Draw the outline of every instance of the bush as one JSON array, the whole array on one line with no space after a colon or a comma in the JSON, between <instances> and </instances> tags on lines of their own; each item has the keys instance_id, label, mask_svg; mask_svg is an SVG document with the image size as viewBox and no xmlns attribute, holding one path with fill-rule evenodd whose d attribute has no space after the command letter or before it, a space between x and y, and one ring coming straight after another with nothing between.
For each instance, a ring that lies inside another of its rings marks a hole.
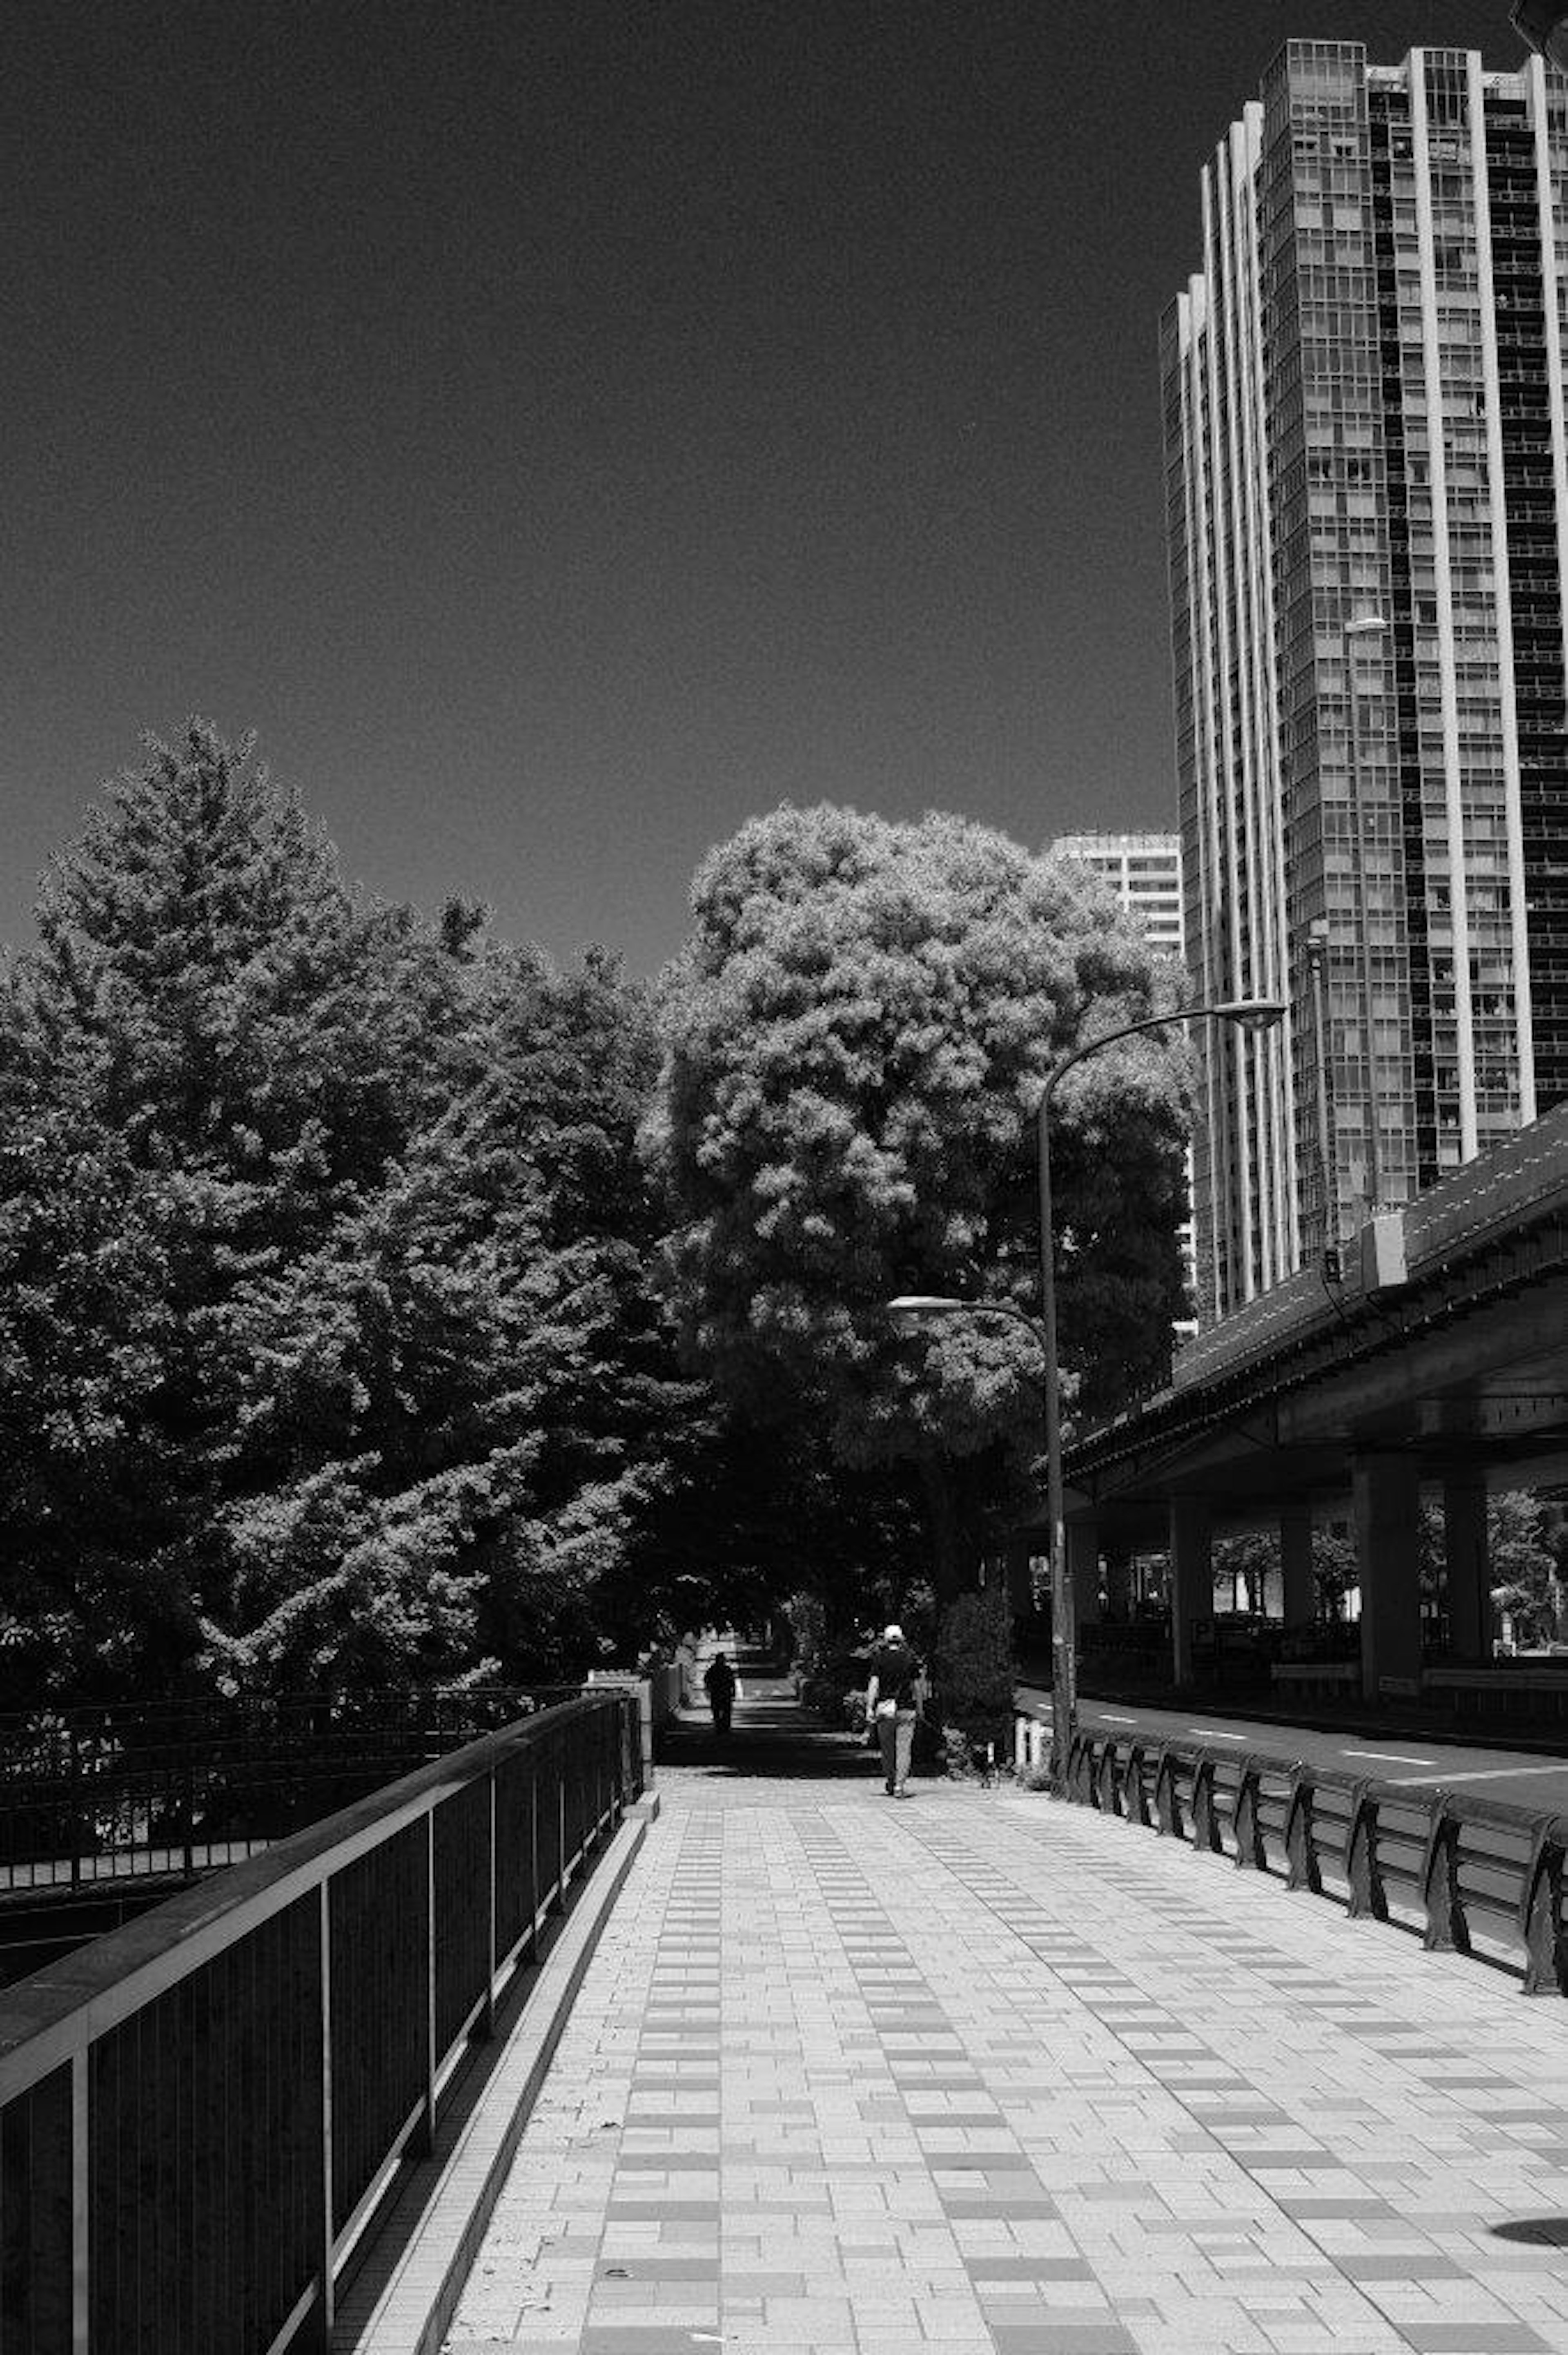
<instances>
[{"instance_id":1,"label":"bush","mask_svg":"<svg viewBox=\"0 0 1568 2355\"><path fill-rule=\"evenodd\" d=\"M1015 1677L1011 1614L1006 1593L999 1588L960 1597L944 1614L938 1649L939 1712L945 1726L956 1730L964 1746L993 1742L998 1760L1005 1763L1010 1752Z\"/></svg>"}]
</instances>

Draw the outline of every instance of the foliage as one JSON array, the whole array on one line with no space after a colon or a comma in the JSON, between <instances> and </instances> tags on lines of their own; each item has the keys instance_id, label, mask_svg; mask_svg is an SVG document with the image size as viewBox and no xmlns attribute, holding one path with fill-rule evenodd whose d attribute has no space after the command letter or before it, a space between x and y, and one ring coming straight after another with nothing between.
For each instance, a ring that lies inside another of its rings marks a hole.
<instances>
[{"instance_id":1,"label":"foliage","mask_svg":"<svg viewBox=\"0 0 1568 2355\"><path fill-rule=\"evenodd\" d=\"M920 1476L941 1585L953 1592L988 1519L1003 1520L1037 1482L1039 1344L1026 1323L998 1316L956 1316L913 1341L892 1332L882 1304L894 1294L917 1291L1028 1303L1037 1282L1033 1114L1047 1072L1087 1036L1155 1009L1168 983L1142 936L1087 880L975 825L942 815L902 826L826 805L757 819L706 859L694 882L694 930L662 993L664 1073L650 1138L673 1197L671 1287L688 1355L752 1421L819 1419L836 1465L907 1466ZM1181 1288L1174 1239L1181 1204L1182 1051L1163 1035L1112 1048L1064 1082L1054 1135L1061 1309L1069 1391L1097 1414L1162 1369Z\"/></svg>"},{"instance_id":2,"label":"foliage","mask_svg":"<svg viewBox=\"0 0 1568 2355\"><path fill-rule=\"evenodd\" d=\"M937 1696L945 1727L959 1729L968 1743L996 1742L1000 1755L1006 1755L1011 1730L1016 1674L1012 1651L1011 1614L1005 1591L995 1586L960 1597L948 1606L942 1618L937 1658Z\"/></svg>"},{"instance_id":3,"label":"foliage","mask_svg":"<svg viewBox=\"0 0 1568 2355\"><path fill-rule=\"evenodd\" d=\"M454 903L435 924L351 897L325 839L239 748L195 721L175 747L151 742L149 766L119 781L44 885L37 950L15 961L0 989L0 1462L8 1615L0 1619L0 1677L78 1694L176 1682L270 1687L559 1673L598 1656L597 1589L633 1580L654 1507L683 1477L669 1434L698 1391L677 1372L667 1319L647 1282L660 1212L635 1137L657 1060L648 999L596 951L563 975L535 954L490 946L478 911Z\"/></svg>"},{"instance_id":4,"label":"foliage","mask_svg":"<svg viewBox=\"0 0 1568 2355\"><path fill-rule=\"evenodd\" d=\"M1507 1612L1513 1622L1516 1640L1525 1648L1537 1648L1559 1639L1558 1555L1553 1543L1553 1518L1536 1497L1528 1491L1508 1491L1489 1497L1488 1546L1494 1608Z\"/></svg>"}]
</instances>

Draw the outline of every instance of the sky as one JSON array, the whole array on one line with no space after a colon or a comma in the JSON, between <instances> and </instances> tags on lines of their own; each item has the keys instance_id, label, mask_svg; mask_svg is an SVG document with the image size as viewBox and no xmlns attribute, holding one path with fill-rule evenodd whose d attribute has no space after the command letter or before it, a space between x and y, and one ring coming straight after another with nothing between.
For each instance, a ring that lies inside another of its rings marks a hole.
<instances>
[{"instance_id":1,"label":"sky","mask_svg":"<svg viewBox=\"0 0 1568 2355\"><path fill-rule=\"evenodd\" d=\"M780 802L842 801L895 818L950 808L1039 847L1062 830L1174 826L1157 346L1159 315L1198 262L1198 172L1285 37L1356 37L1385 62L1416 44L1478 47L1495 67L1521 59L1504 0L14 0L0 28L0 941L26 945L38 870L77 835L101 783L196 711L258 751L327 826L355 883L432 911L452 891L489 901L499 934L567 956L599 940L651 973L681 945L692 872L708 847Z\"/></svg>"}]
</instances>

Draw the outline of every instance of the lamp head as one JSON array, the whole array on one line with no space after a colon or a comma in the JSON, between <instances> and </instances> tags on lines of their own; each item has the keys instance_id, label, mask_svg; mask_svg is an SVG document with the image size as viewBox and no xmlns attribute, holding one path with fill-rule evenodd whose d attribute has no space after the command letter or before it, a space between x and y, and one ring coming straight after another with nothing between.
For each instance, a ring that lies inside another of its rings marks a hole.
<instances>
[{"instance_id":1,"label":"lamp head","mask_svg":"<svg viewBox=\"0 0 1568 2355\"><path fill-rule=\"evenodd\" d=\"M885 1303L885 1311L896 1323L911 1327L931 1319L962 1311L970 1305L957 1297L938 1295L898 1295Z\"/></svg>"},{"instance_id":2,"label":"lamp head","mask_svg":"<svg viewBox=\"0 0 1568 2355\"><path fill-rule=\"evenodd\" d=\"M1214 1006L1208 1010L1214 1018L1229 1022L1250 1035L1258 1035L1272 1029L1282 1021L1287 1011L1287 1002L1281 998L1259 998L1249 1000L1228 1001Z\"/></svg>"}]
</instances>

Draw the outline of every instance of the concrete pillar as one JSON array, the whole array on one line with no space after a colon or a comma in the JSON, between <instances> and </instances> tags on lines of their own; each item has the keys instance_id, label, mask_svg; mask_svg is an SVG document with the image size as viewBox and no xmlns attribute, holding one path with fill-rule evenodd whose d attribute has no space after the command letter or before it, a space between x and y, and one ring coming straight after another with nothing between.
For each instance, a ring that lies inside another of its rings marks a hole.
<instances>
[{"instance_id":1,"label":"concrete pillar","mask_svg":"<svg viewBox=\"0 0 1568 2355\"><path fill-rule=\"evenodd\" d=\"M1286 1626L1310 1625L1317 1617L1316 1589L1313 1567L1313 1523L1310 1504L1293 1500L1281 1508L1278 1524L1283 1577L1283 1617Z\"/></svg>"},{"instance_id":2,"label":"concrete pillar","mask_svg":"<svg viewBox=\"0 0 1568 2355\"><path fill-rule=\"evenodd\" d=\"M1101 1616L1100 1603L1099 1530L1097 1519L1075 1519L1066 1528L1067 1571L1074 1585L1077 1623L1080 1626L1098 1624Z\"/></svg>"},{"instance_id":3,"label":"concrete pillar","mask_svg":"<svg viewBox=\"0 0 1568 2355\"><path fill-rule=\"evenodd\" d=\"M1192 1681L1193 1663L1192 1621L1213 1617L1212 1512L1206 1500L1190 1497L1173 1497L1170 1509L1170 1580L1173 1678L1178 1686Z\"/></svg>"},{"instance_id":4,"label":"concrete pillar","mask_svg":"<svg viewBox=\"0 0 1568 2355\"><path fill-rule=\"evenodd\" d=\"M1419 1593L1419 1466L1413 1454L1368 1450L1352 1460L1352 1515L1361 1596L1361 1668L1362 1694L1365 1699L1407 1698L1420 1691L1421 1629Z\"/></svg>"},{"instance_id":5,"label":"concrete pillar","mask_svg":"<svg viewBox=\"0 0 1568 2355\"><path fill-rule=\"evenodd\" d=\"M1124 1623L1131 1619L1132 1566L1130 1555L1124 1548L1107 1554L1105 1566L1107 1606L1107 1614L1111 1620Z\"/></svg>"},{"instance_id":6,"label":"concrete pillar","mask_svg":"<svg viewBox=\"0 0 1568 2355\"><path fill-rule=\"evenodd\" d=\"M1464 1467L1447 1476L1443 1482L1446 1606L1450 1657L1457 1663L1489 1665L1493 1658L1493 1615L1491 1607L1486 1487L1480 1471Z\"/></svg>"}]
</instances>

